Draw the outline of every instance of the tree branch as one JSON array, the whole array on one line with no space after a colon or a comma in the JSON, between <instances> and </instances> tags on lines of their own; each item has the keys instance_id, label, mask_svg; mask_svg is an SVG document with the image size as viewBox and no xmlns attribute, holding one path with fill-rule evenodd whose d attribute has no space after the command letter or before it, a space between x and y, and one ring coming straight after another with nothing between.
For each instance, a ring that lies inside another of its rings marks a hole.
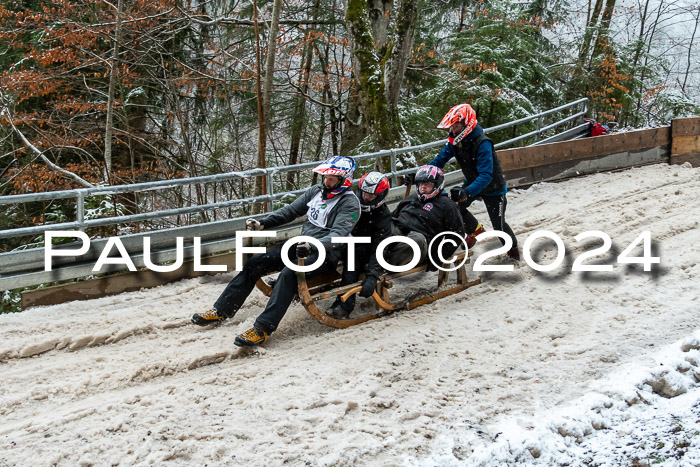
<instances>
[{"instance_id":1,"label":"tree branch","mask_svg":"<svg viewBox=\"0 0 700 467\"><path fill-rule=\"evenodd\" d=\"M254 20L239 19L228 17L212 17L208 15L200 15L194 16L189 14L182 9L179 5L177 9L180 13L193 22L204 25L229 25L250 26L254 26ZM305 25L331 25L342 24L342 20L291 20L279 19L279 24L288 25L294 25L298 26Z\"/></svg>"},{"instance_id":2,"label":"tree branch","mask_svg":"<svg viewBox=\"0 0 700 467\"><path fill-rule=\"evenodd\" d=\"M332 108L338 112L339 112L343 119L353 125L358 126L361 124L361 120L356 122L353 121L348 115L344 113L338 108L332 104L329 104L318 100L303 91L302 88L294 84L290 76L287 76L288 84L292 87L302 96L312 102L320 106L328 108Z\"/></svg>"},{"instance_id":3,"label":"tree branch","mask_svg":"<svg viewBox=\"0 0 700 467\"><path fill-rule=\"evenodd\" d=\"M6 115L10 125L12 128L18 135L26 146L42 159L48 166L68 177L72 178L81 185L88 188L94 187L95 186L79 176L69 171L64 169L52 162L35 146L28 140L25 136L14 124L9 111L5 105L0 110L0 115Z\"/></svg>"}]
</instances>

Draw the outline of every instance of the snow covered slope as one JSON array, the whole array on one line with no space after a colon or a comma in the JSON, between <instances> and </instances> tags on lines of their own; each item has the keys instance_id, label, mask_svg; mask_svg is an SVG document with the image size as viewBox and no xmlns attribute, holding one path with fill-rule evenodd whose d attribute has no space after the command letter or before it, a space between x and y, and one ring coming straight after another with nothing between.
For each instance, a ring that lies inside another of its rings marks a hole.
<instances>
[{"instance_id":1,"label":"snow covered slope","mask_svg":"<svg viewBox=\"0 0 700 467\"><path fill-rule=\"evenodd\" d=\"M568 253L561 267L543 274L523 262L512 272L471 273L484 279L481 285L433 304L345 330L332 330L315 322L295 303L265 348L252 352L235 349L232 338L251 324L266 302L256 290L238 316L216 329L200 329L188 323L191 313L209 308L232 275L187 280L167 286L89 301L68 303L0 317L0 465L282 465L500 465L518 463L616 465L660 461L668 466L700 464L700 264L700 168L656 165L511 191L507 218L522 243L533 231L549 230L562 237ZM575 257L601 243L573 240L576 235L589 230L602 230L612 238L613 249L598 259L614 266L613 272L571 273ZM662 260L647 273L641 267L615 264L616 256L646 229L652 233L653 254ZM392 293L407 292L436 280L432 275L397 283ZM544 265L555 258L554 244L541 241L539 260ZM476 203L475 215L490 228L482 203ZM476 256L496 246L493 242L475 246Z\"/></svg>"}]
</instances>

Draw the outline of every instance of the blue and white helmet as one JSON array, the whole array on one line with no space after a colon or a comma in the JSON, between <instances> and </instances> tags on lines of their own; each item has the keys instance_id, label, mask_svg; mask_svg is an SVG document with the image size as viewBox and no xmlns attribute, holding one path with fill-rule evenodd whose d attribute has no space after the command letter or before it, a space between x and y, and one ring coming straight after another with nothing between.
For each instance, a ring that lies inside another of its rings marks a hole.
<instances>
[{"instance_id":1,"label":"blue and white helmet","mask_svg":"<svg viewBox=\"0 0 700 467\"><path fill-rule=\"evenodd\" d=\"M313 170L315 172L324 175L331 175L338 176L344 179L351 179L356 168L356 164L353 158L342 156L337 156L337 155L327 159Z\"/></svg>"},{"instance_id":2,"label":"blue and white helmet","mask_svg":"<svg viewBox=\"0 0 700 467\"><path fill-rule=\"evenodd\" d=\"M355 160L349 157L341 156L336 155L326 160L314 169L313 172L326 176L330 175L339 177L340 179L337 185L329 190L324 187L323 194L324 199L331 198L348 189L352 184L352 180L353 174L356 168L356 164Z\"/></svg>"}]
</instances>

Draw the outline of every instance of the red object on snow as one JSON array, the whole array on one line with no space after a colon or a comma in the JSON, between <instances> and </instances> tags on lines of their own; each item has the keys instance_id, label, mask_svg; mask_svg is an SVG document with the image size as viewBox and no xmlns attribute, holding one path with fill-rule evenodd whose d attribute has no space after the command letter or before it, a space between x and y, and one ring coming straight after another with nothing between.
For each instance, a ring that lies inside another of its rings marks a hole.
<instances>
[{"instance_id":1,"label":"red object on snow","mask_svg":"<svg viewBox=\"0 0 700 467\"><path fill-rule=\"evenodd\" d=\"M609 134L609 129L604 125L594 120L584 118L584 122L588 122L589 126L588 131L588 136L598 136L605 135Z\"/></svg>"}]
</instances>

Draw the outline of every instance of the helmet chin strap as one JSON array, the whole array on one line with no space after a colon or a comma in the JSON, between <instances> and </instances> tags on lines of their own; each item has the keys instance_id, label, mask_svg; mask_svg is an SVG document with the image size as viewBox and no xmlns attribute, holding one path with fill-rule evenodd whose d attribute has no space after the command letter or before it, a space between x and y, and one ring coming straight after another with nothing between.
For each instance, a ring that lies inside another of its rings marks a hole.
<instances>
[{"instance_id":1,"label":"helmet chin strap","mask_svg":"<svg viewBox=\"0 0 700 467\"><path fill-rule=\"evenodd\" d=\"M455 145L459 143L466 135L467 128L466 125L465 125L462 131L457 135L453 138L452 144Z\"/></svg>"},{"instance_id":2,"label":"helmet chin strap","mask_svg":"<svg viewBox=\"0 0 700 467\"><path fill-rule=\"evenodd\" d=\"M347 179L339 176L339 182L334 186L330 188L326 188L325 183L322 186L322 197L324 200L332 197L343 191L351 186L351 179Z\"/></svg>"}]
</instances>

